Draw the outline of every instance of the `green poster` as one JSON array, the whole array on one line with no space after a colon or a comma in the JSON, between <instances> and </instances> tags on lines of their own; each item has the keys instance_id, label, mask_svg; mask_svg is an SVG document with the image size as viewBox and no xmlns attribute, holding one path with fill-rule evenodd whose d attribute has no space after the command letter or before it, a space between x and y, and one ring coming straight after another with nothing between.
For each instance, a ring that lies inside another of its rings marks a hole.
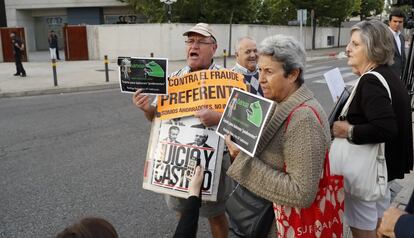
<instances>
[{"instance_id":1,"label":"green poster","mask_svg":"<svg viewBox=\"0 0 414 238\"><path fill-rule=\"evenodd\" d=\"M226 107L219 124L216 132L222 137L228 134L232 136L232 139L241 150L253 157L266 120L273 104L272 101L256 95L237 89L233 89L231 96L226 105Z\"/></svg>"}]
</instances>

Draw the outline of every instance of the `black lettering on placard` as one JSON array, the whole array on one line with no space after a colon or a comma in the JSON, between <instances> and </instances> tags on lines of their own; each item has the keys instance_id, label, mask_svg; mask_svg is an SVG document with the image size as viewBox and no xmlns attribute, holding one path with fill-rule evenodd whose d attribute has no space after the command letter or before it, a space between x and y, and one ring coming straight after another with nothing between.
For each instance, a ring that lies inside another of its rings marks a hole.
<instances>
[{"instance_id":1,"label":"black lettering on placard","mask_svg":"<svg viewBox=\"0 0 414 238\"><path fill-rule=\"evenodd\" d=\"M204 173L204 182L202 186L202 190L209 190L211 188L212 182L212 175L211 171L205 170Z\"/></svg>"},{"instance_id":2,"label":"black lettering on placard","mask_svg":"<svg viewBox=\"0 0 414 238\"><path fill-rule=\"evenodd\" d=\"M196 102L201 100L210 99L225 99L229 97L234 86L222 85L211 85L209 86L203 86L183 91L171 93L168 95L161 96L160 102L162 107L166 104L170 105L177 104L186 104L192 102Z\"/></svg>"},{"instance_id":3,"label":"black lettering on placard","mask_svg":"<svg viewBox=\"0 0 414 238\"><path fill-rule=\"evenodd\" d=\"M205 173L205 183L203 189L210 189L212 181L212 173L208 170L215 151L210 149L211 150L204 150L190 146L182 145L170 144L166 143L161 145L161 149L167 152L167 153L163 159L163 161L159 161L155 164L154 169L154 178L155 182L172 186L177 186L181 187L188 188L189 184L189 181L185 179L185 174L189 160L194 159L200 160L202 164L204 164L206 169L204 175Z\"/></svg>"}]
</instances>

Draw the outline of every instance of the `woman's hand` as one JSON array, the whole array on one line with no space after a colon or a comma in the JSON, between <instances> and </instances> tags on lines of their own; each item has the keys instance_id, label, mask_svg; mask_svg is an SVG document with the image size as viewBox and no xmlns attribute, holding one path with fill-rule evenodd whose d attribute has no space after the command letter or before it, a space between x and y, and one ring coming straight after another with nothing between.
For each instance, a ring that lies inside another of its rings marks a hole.
<instances>
[{"instance_id":1,"label":"woman's hand","mask_svg":"<svg viewBox=\"0 0 414 238\"><path fill-rule=\"evenodd\" d=\"M348 121L335 121L332 127L332 133L334 137L339 138L347 138L348 136L348 131L351 126Z\"/></svg>"},{"instance_id":2,"label":"woman's hand","mask_svg":"<svg viewBox=\"0 0 414 238\"><path fill-rule=\"evenodd\" d=\"M238 147L231 141L231 137L230 135L226 135L225 138L225 142L228 148L230 156L231 162L233 162L235 158L236 158L240 151Z\"/></svg>"},{"instance_id":3,"label":"woman's hand","mask_svg":"<svg viewBox=\"0 0 414 238\"><path fill-rule=\"evenodd\" d=\"M204 170L201 166L197 166L195 169L195 171L193 176L191 179L189 186L189 196L195 196L199 197L203 180L204 174Z\"/></svg>"}]
</instances>

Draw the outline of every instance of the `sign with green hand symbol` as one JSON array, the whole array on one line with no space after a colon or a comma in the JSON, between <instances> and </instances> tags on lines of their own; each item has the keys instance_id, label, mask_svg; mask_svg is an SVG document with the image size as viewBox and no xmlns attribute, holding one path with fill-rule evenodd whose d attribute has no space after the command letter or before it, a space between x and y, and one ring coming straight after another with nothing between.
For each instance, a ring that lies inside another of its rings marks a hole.
<instances>
[{"instance_id":1,"label":"sign with green hand symbol","mask_svg":"<svg viewBox=\"0 0 414 238\"><path fill-rule=\"evenodd\" d=\"M253 157L255 152L266 120L274 103L272 101L261 97L235 88L232 93L227 103L216 132L222 137L226 135L231 135L233 142L243 151Z\"/></svg>"},{"instance_id":2,"label":"sign with green hand symbol","mask_svg":"<svg viewBox=\"0 0 414 238\"><path fill-rule=\"evenodd\" d=\"M163 58L150 58L128 57L118 57L119 76L121 91L125 93L134 93L138 89L142 89L142 93L149 94L166 95L168 91L167 77L168 65L168 60Z\"/></svg>"}]
</instances>

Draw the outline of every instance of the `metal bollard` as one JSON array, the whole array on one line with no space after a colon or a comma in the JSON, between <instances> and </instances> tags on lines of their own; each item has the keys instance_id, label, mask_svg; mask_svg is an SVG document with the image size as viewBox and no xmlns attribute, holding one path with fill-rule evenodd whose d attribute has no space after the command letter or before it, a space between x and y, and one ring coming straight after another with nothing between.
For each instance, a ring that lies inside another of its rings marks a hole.
<instances>
[{"instance_id":1,"label":"metal bollard","mask_svg":"<svg viewBox=\"0 0 414 238\"><path fill-rule=\"evenodd\" d=\"M154 57L154 53L152 51L150 54L151 59L152 58Z\"/></svg>"},{"instance_id":2,"label":"metal bollard","mask_svg":"<svg viewBox=\"0 0 414 238\"><path fill-rule=\"evenodd\" d=\"M106 82L109 82L109 77L108 62L108 56L106 55L104 55L104 59L105 71Z\"/></svg>"},{"instance_id":3,"label":"metal bollard","mask_svg":"<svg viewBox=\"0 0 414 238\"><path fill-rule=\"evenodd\" d=\"M223 63L225 69L226 67L226 62L227 54L226 49L223 49Z\"/></svg>"},{"instance_id":4,"label":"metal bollard","mask_svg":"<svg viewBox=\"0 0 414 238\"><path fill-rule=\"evenodd\" d=\"M56 59L52 59L52 68L53 72L54 86L58 86L57 78L56 63Z\"/></svg>"}]
</instances>

